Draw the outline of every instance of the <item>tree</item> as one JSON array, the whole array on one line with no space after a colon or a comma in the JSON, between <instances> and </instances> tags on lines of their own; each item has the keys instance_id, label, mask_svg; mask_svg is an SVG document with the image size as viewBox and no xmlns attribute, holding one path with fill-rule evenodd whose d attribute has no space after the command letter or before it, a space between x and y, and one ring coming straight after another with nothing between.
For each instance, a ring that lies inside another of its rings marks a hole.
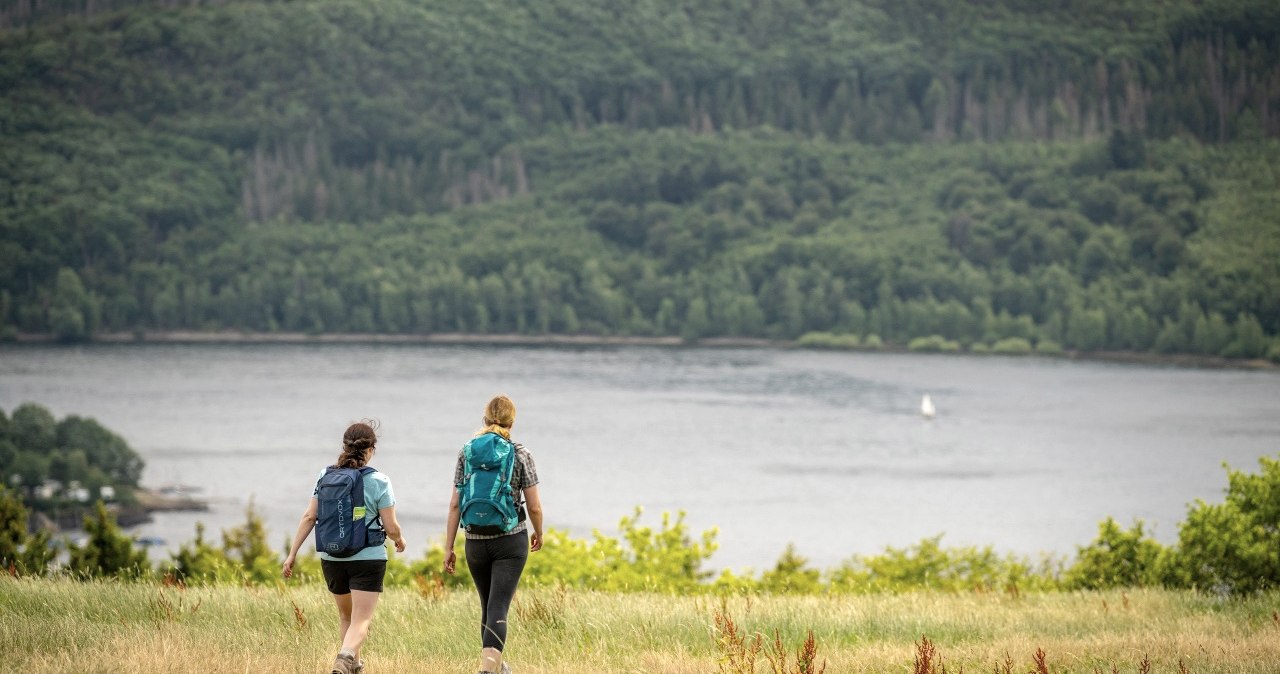
<instances>
[{"instance_id":1,"label":"tree","mask_svg":"<svg viewBox=\"0 0 1280 674\"><path fill-rule=\"evenodd\" d=\"M53 451L57 443L57 424L52 414L45 407L32 403L24 403L14 410L12 415L9 434L15 445L24 451L42 455Z\"/></svg>"},{"instance_id":2,"label":"tree","mask_svg":"<svg viewBox=\"0 0 1280 674\"><path fill-rule=\"evenodd\" d=\"M210 583L238 579L234 565L223 551L205 541L203 523L196 523L196 540L185 544L175 553L171 554L171 564L169 572L174 579L186 583Z\"/></svg>"},{"instance_id":3,"label":"tree","mask_svg":"<svg viewBox=\"0 0 1280 674\"><path fill-rule=\"evenodd\" d=\"M133 539L123 533L119 528L113 515L108 511L103 503L98 501L93 513L84 517L84 529L89 536L82 546L71 546L68 566L73 573L85 578L97 578L112 577L130 579L143 577L149 570L146 552L135 548Z\"/></svg>"},{"instance_id":4,"label":"tree","mask_svg":"<svg viewBox=\"0 0 1280 674\"><path fill-rule=\"evenodd\" d=\"M1146 535L1142 521L1136 521L1131 529L1125 530L1109 517L1100 524L1097 538L1091 544L1079 548L1076 562L1066 571L1064 580L1068 587L1080 589L1105 589L1121 587L1141 587L1159 584L1161 580L1161 561L1168 553L1162 545Z\"/></svg>"},{"instance_id":5,"label":"tree","mask_svg":"<svg viewBox=\"0 0 1280 674\"><path fill-rule=\"evenodd\" d=\"M789 544L777 562L774 568L763 573L760 586L767 591L778 594L815 594L820 588L820 571L807 567L808 560L796 553L794 544Z\"/></svg>"},{"instance_id":6,"label":"tree","mask_svg":"<svg viewBox=\"0 0 1280 674\"><path fill-rule=\"evenodd\" d=\"M1246 594L1280 587L1280 458L1264 457L1258 459L1262 470L1253 474L1228 469L1228 486L1225 501L1212 504L1199 500L1190 507L1186 520L1180 525L1176 569L1182 581L1203 589L1236 594Z\"/></svg>"},{"instance_id":7,"label":"tree","mask_svg":"<svg viewBox=\"0 0 1280 674\"><path fill-rule=\"evenodd\" d=\"M18 495L7 489L4 485L0 485L0 573L8 569L17 562L21 549L27 538L27 512Z\"/></svg>"},{"instance_id":8,"label":"tree","mask_svg":"<svg viewBox=\"0 0 1280 674\"><path fill-rule=\"evenodd\" d=\"M71 269L64 267L58 271L51 298L49 323L51 330L59 341L80 341L91 335L96 326L96 304L85 288L79 276Z\"/></svg>"},{"instance_id":9,"label":"tree","mask_svg":"<svg viewBox=\"0 0 1280 674\"><path fill-rule=\"evenodd\" d=\"M266 542L266 531L262 520L256 513L251 499L246 511L245 525L223 532L223 551L228 560L238 564L237 571L245 583L260 583L272 581L279 576L280 559Z\"/></svg>"}]
</instances>

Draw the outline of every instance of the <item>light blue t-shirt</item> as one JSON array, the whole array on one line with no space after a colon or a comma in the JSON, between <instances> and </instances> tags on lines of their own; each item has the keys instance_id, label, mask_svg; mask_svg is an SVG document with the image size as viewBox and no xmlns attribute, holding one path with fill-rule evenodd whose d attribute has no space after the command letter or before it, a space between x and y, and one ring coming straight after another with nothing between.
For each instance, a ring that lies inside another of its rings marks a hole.
<instances>
[{"instance_id":1,"label":"light blue t-shirt","mask_svg":"<svg viewBox=\"0 0 1280 674\"><path fill-rule=\"evenodd\" d=\"M367 524L374 522L379 511L394 505L396 501L389 477L375 470L363 476L365 504L365 519ZM321 560L339 561L388 560L388 553L385 545L366 548L349 557L335 558L323 552L317 553ZM313 490L313 498L318 497L318 480L324 476L326 470L322 469ZM375 530L380 527L369 526Z\"/></svg>"}]
</instances>

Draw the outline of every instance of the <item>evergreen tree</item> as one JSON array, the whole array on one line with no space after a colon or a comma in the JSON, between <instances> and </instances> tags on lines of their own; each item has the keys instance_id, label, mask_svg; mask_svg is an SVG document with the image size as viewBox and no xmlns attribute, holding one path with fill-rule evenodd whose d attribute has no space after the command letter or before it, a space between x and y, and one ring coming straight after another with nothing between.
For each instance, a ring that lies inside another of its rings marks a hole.
<instances>
[{"instance_id":1,"label":"evergreen tree","mask_svg":"<svg viewBox=\"0 0 1280 674\"><path fill-rule=\"evenodd\" d=\"M120 530L113 515L112 516L100 500L96 505L93 513L84 517L84 529L88 536L82 546L70 546L68 567L74 573L83 578L117 578L130 579L143 577L150 571L145 551L134 548L134 541Z\"/></svg>"}]
</instances>

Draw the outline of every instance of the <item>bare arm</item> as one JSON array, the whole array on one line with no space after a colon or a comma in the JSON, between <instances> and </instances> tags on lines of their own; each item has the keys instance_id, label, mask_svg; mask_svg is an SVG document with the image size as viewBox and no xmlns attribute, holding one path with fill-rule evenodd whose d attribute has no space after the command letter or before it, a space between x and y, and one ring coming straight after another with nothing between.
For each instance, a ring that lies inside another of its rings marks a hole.
<instances>
[{"instance_id":1,"label":"bare arm","mask_svg":"<svg viewBox=\"0 0 1280 674\"><path fill-rule=\"evenodd\" d=\"M543 540L543 512L537 485L524 488L523 493L530 523L534 529L530 541L531 551L537 551L541 549Z\"/></svg>"},{"instance_id":2,"label":"bare arm","mask_svg":"<svg viewBox=\"0 0 1280 674\"><path fill-rule=\"evenodd\" d=\"M456 555L454 548L460 521L460 493L454 488L452 495L447 518L445 537L445 555L444 568L445 572L450 574L454 573L456 565Z\"/></svg>"},{"instance_id":3,"label":"bare arm","mask_svg":"<svg viewBox=\"0 0 1280 674\"><path fill-rule=\"evenodd\" d=\"M384 532L389 539L393 541L397 552L403 552L406 548L406 542L402 534L402 530L396 518L395 509L393 505L379 510L379 514Z\"/></svg>"},{"instance_id":4,"label":"bare arm","mask_svg":"<svg viewBox=\"0 0 1280 674\"><path fill-rule=\"evenodd\" d=\"M316 523L318 510L318 499L312 497L306 510L300 520L288 555L281 566L284 579L291 577L296 557L302 545L311 533Z\"/></svg>"}]
</instances>

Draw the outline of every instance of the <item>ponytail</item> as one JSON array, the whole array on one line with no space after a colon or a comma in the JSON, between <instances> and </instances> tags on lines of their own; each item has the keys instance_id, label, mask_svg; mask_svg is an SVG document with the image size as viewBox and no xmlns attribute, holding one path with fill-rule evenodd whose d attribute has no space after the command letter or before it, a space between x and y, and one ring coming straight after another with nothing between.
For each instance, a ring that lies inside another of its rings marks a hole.
<instances>
[{"instance_id":1,"label":"ponytail","mask_svg":"<svg viewBox=\"0 0 1280 674\"><path fill-rule=\"evenodd\" d=\"M342 451L335 465L340 468L360 468L367 464L371 454L376 446L377 439L376 432L376 422L368 420L350 425L344 434Z\"/></svg>"},{"instance_id":2,"label":"ponytail","mask_svg":"<svg viewBox=\"0 0 1280 674\"><path fill-rule=\"evenodd\" d=\"M511 436L511 428L515 422L516 408L511 399L504 395L499 395L490 400L486 406L483 421L486 426L476 434L481 435L488 433L495 433L510 441Z\"/></svg>"}]
</instances>

